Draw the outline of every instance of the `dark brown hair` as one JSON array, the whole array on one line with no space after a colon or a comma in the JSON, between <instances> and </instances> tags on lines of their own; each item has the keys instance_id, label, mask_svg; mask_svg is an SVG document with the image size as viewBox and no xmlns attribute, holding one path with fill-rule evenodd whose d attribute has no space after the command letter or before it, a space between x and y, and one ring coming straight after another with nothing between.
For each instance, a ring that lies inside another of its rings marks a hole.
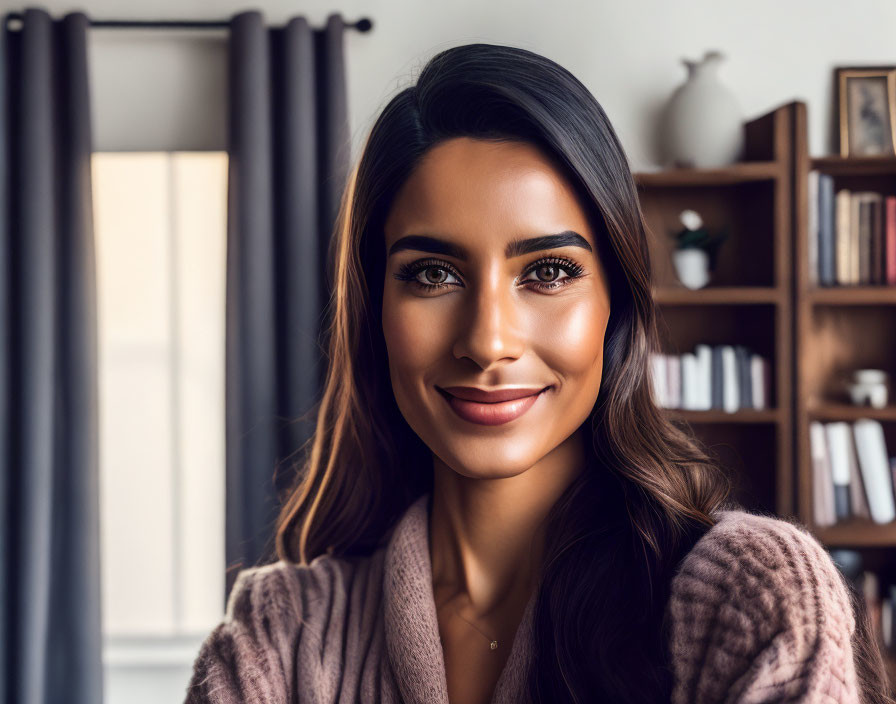
<instances>
[{"instance_id":1,"label":"dark brown hair","mask_svg":"<svg viewBox=\"0 0 896 704\"><path fill-rule=\"evenodd\" d=\"M314 435L305 450L298 482L286 499L277 524L276 547L279 558L305 564L319 554L364 555L383 545L392 526L413 500L432 489L432 453L403 419L392 394L381 317L385 253L383 226L395 195L427 151L443 140L463 136L486 140L517 140L537 145L565 171L594 223L600 257L608 276L611 310L605 337L603 378L590 421L591 438L587 469L570 485L547 516L545 553L535 613L535 657L528 686L533 702L577 701L652 702L668 700L671 683L664 642L663 617L673 570L699 537L714 524L713 513L726 505L731 483L687 429L669 422L653 399L649 373L650 353L659 350L645 227L628 161L606 114L590 92L564 68L533 52L505 46L473 44L445 50L426 63L415 85L396 94L377 119L346 189L331 252L335 279L326 339L329 364Z\"/></svg>"}]
</instances>

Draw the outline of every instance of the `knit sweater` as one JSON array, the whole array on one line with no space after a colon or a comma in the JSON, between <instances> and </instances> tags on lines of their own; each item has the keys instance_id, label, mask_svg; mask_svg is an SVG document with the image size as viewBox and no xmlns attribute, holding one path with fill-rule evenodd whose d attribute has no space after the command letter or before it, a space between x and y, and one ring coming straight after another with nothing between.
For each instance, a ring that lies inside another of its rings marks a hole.
<instances>
[{"instance_id":1,"label":"knit sweater","mask_svg":"<svg viewBox=\"0 0 896 704\"><path fill-rule=\"evenodd\" d=\"M184 704L258 704L392 702L448 704L446 676L433 594L428 539L427 493L410 505L384 546L364 558L320 555L304 566L284 561L240 571L229 598L224 619L206 638L195 661ZM860 699L851 641L856 626L845 581L824 549L801 525L782 519L735 509L715 513L717 523L702 535L676 568L666 608L670 622L668 645L673 675L672 704L783 702L859 704ZM524 701L527 671L532 653L533 594L526 608L492 698L493 704Z\"/></svg>"}]
</instances>

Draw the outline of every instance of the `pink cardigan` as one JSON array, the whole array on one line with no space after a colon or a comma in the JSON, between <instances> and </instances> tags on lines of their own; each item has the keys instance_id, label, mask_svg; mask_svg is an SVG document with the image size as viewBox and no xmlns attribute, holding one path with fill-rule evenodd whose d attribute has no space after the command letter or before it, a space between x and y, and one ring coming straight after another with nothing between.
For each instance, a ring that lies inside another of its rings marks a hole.
<instances>
[{"instance_id":1,"label":"pink cardigan","mask_svg":"<svg viewBox=\"0 0 896 704\"><path fill-rule=\"evenodd\" d=\"M241 571L231 593L224 621L209 634L197 656L184 703L257 704L379 702L448 703L445 671L432 590L428 535L427 494L410 505L385 546L368 557L347 559L321 555L304 567L282 561ZM718 523L706 532L686 555L673 578L668 608L672 626L669 644L674 677L673 704L695 704L788 701L860 704L851 641L855 623L844 579L821 545L799 525L782 519L735 510L718 512ZM523 701L532 637L533 596L526 609L492 699L493 704Z\"/></svg>"}]
</instances>

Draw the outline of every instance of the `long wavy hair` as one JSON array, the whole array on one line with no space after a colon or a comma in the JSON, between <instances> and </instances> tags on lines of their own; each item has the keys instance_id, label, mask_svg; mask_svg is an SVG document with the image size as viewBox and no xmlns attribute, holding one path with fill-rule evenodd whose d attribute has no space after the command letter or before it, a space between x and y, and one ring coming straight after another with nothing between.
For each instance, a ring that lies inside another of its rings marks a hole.
<instances>
[{"instance_id":1,"label":"long wavy hair","mask_svg":"<svg viewBox=\"0 0 896 704\"><path fill-rule=\"evenodd\" d=\"M534 619L534 660L528 687L532 702L585 701L652 702L668 700L672 680L664 644L664 610L674 569L693 544L713 524L715 510L730 506L731 481L687 427L673 424L655 404L649 374L650 353L659 350L645 225L628 161L604 110L582 83L556 63L525 49L474 43L441 51L424 66L415 85L396 94L377 118L345 190L330 252L333 282L325 338L328 367L313 436L301 451L297 481L285 496L276 529L275 545L278 558L305 565L319 555L366 555L384 545L396 521L416 498L432 490L432 453L404 420L392 393L381 315L385 263L384 222L397 192L430 148L454 137L520 141L537 145L565 171L595 227L600 257L609 278L611 310L605 335L602 384L590 419L591 439L587 466L556 503L546 519L546 543Z\"/></svg>"}]
</instances>

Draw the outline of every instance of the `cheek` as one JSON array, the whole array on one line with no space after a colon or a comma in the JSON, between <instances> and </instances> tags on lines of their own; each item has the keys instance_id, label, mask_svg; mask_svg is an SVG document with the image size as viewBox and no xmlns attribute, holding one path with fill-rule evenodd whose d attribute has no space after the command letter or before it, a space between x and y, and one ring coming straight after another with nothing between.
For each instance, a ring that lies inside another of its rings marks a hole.
<instances>
[{"instance_id":1,"label":"cheek","mask_svg":"<svg viewBox=\"0 0 896 704\"><path fill-rule=\"evenodd\" d=\"M590 298L581 298L551 311L551 315L538 317L536 324L541 328L533 338L536 342L540 357L557 373L568 382L575 381L599 384L602 371L604 337L609 316L609 308L604 302Z\"/></svg>"},{"instance_id":2,"label":"cheek","mask_svg":"<svg viewBox=\"0 0 896 704\"><path fill-rule=\"evenodd\" d=\"M390 370L405 374L422 371L429 367L440 355L444 349L447 329L445 316L440 315L433 309L438 304L433 300L395 296L386 291L384 295L382 316L384 337L388 353ZM412 383L411 379L393 378L393 382Z\"/></svg>"}]
</instances>

